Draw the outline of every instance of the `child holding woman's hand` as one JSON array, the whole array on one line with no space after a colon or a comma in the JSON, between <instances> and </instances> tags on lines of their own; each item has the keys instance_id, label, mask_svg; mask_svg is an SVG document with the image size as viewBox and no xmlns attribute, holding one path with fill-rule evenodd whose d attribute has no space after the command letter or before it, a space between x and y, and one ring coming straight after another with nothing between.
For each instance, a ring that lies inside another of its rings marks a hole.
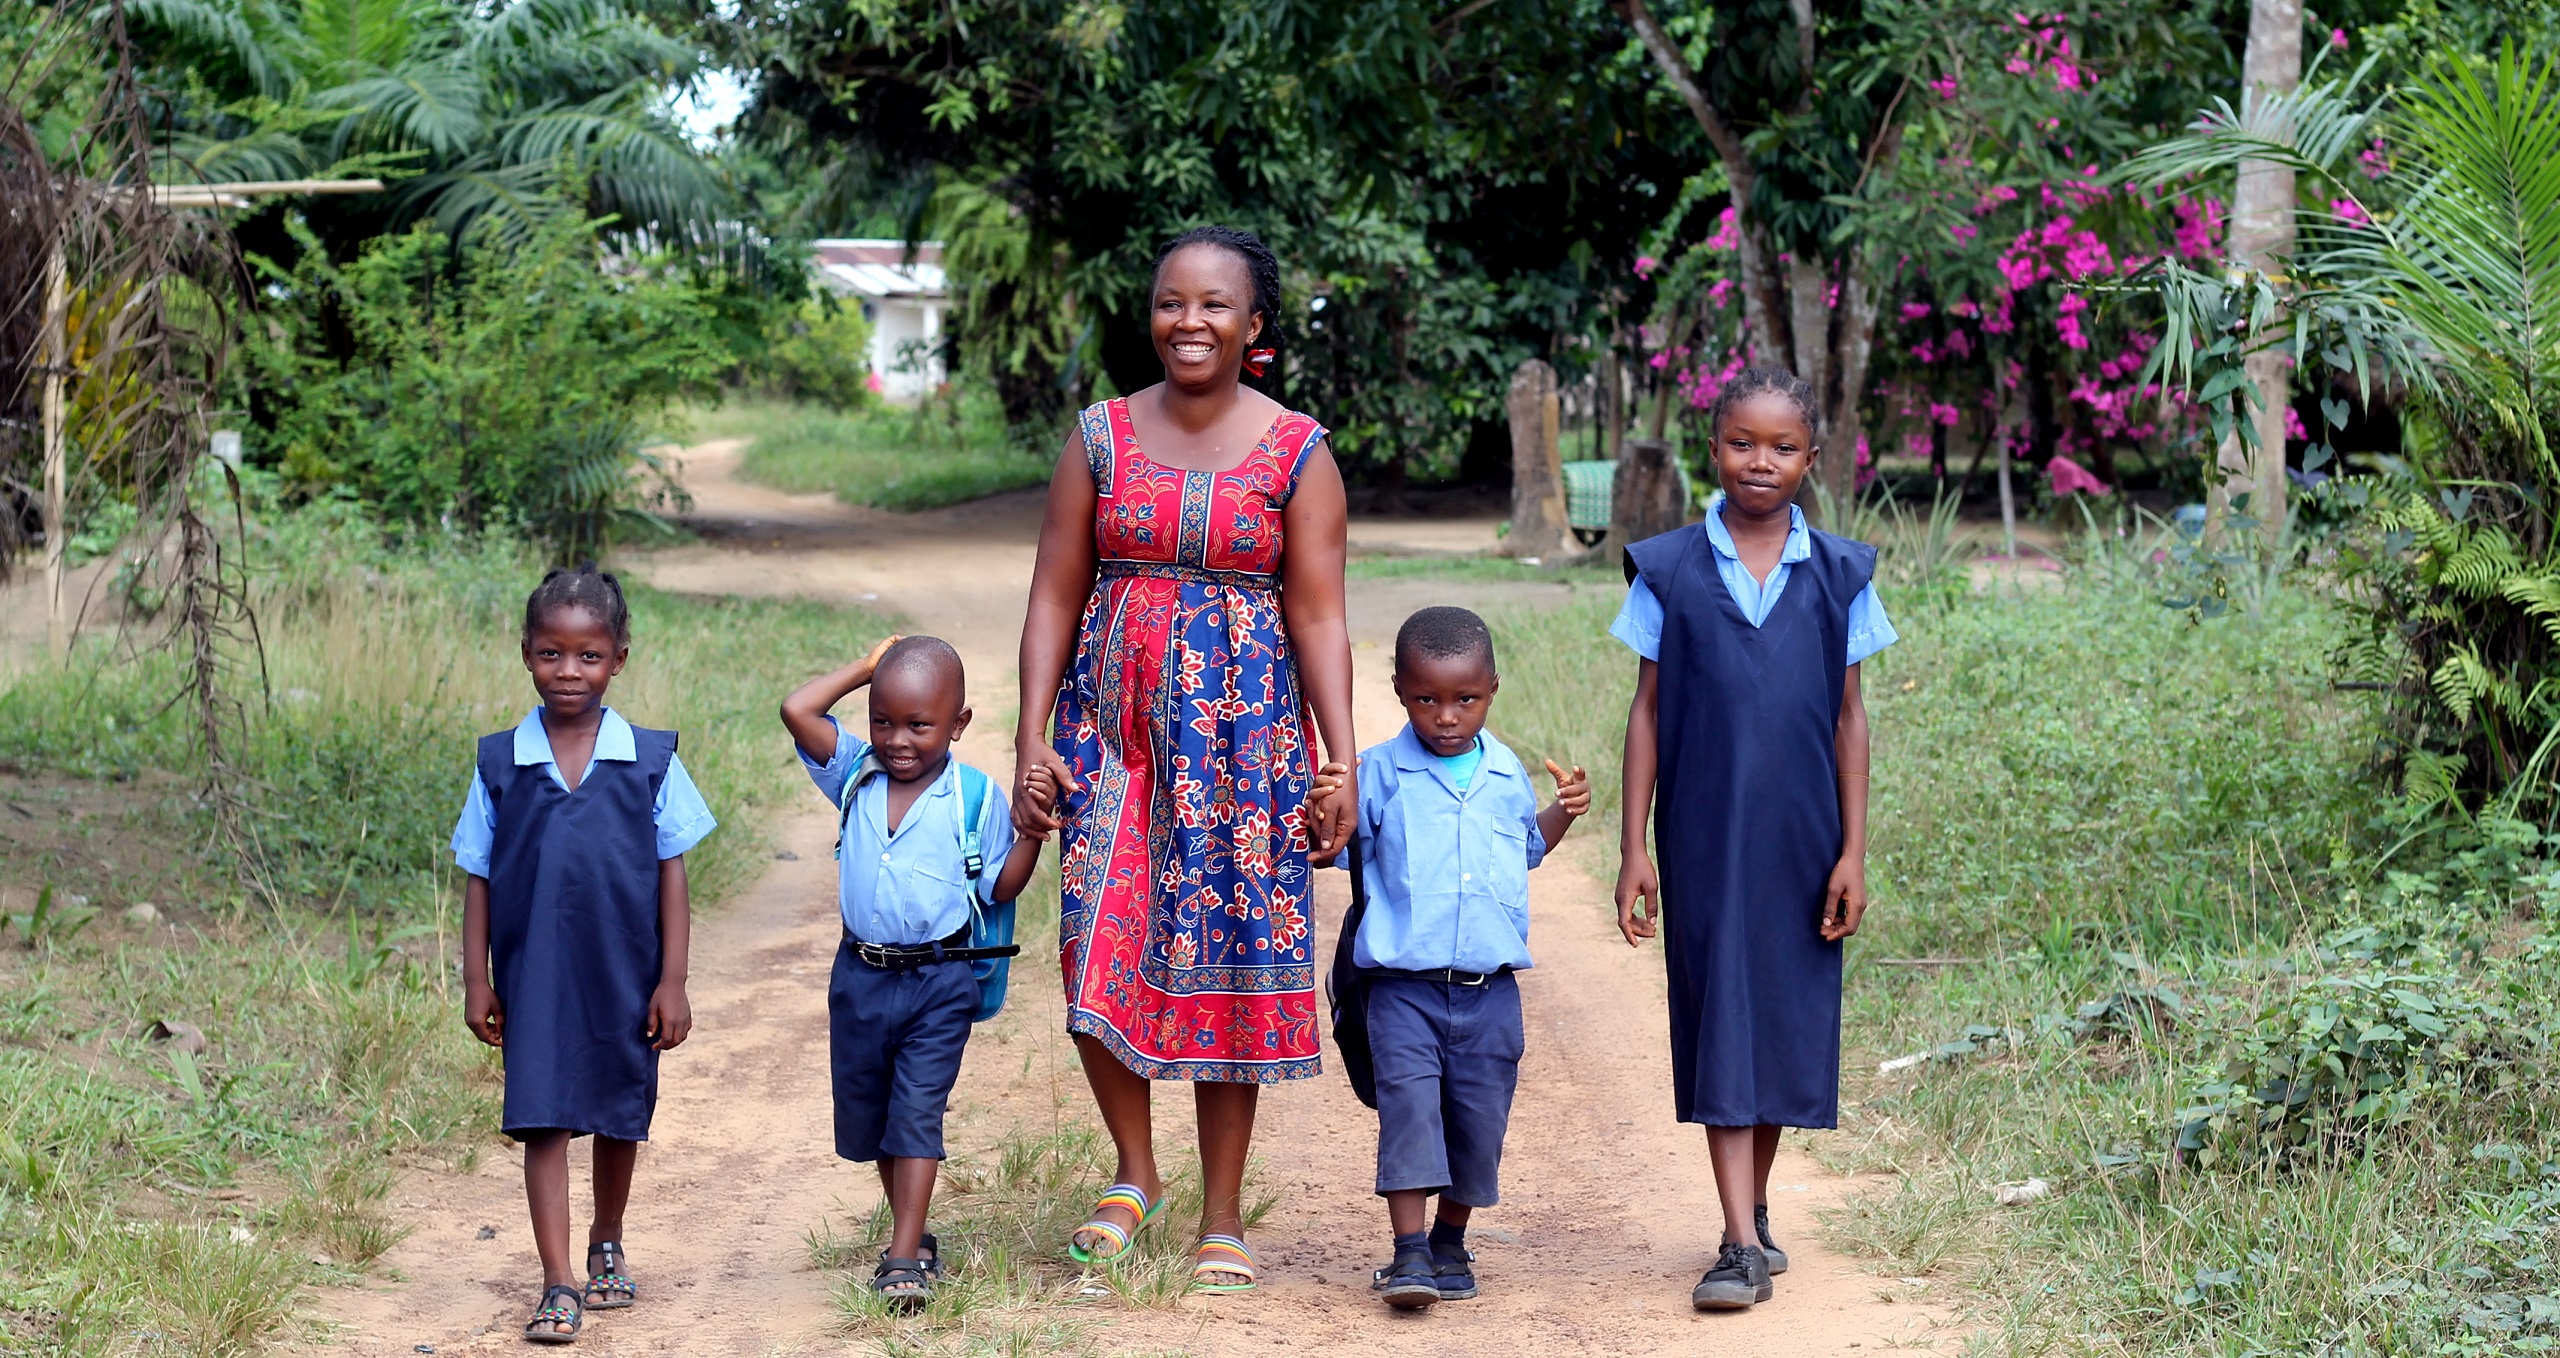
<instances>
[{"instance_id":1,"label":"child holding woman's hand","mask_svg":"<svg viewBox=\"0 0 2560 1358\"><path fill-rule=\"evenodd\" d=\"M1769 1232L1766 1189L1782 1126L1836 1127L1843 940L1857 931L1868 902L1864 866L1870 742L1858 666L1897 638L1872 588L1873 547L1809 529L1793 500L1818 451L1812 390L1790 373L1752 368L1724 387L1712 415L1714 463L1722 490L1701 522L1630 546L1628 599L1611 631L1642 657L1625 743L1622 866L1616 890L1621 931L1631 947L1662 932L1668 969L1675 1105L1680 1120L1705 1124L1725 1223L1718 1258L1691 1294L1698 1309L1742 1309L1770 1298L1787 1261ZM1645 839L1649 812L1663 865L1658 877Z\"/></svg>"}]
</instances>

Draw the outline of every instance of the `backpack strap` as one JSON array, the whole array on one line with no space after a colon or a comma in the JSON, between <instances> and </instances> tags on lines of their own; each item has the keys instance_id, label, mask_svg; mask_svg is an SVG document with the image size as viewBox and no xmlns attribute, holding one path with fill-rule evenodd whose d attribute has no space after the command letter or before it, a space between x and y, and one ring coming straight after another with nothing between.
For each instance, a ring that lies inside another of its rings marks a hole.
<instances>
[{"instance_id":1,"label":"backpack strap","mask_svg":"<svg viewBox=\"0 0 2560 1358\"><path fill-rule=\"evenodd\" d=\"M976 884L984 870L981 836L981 824L989 790L990 778L973 766L955 761L962 794L960 841L966 871L972 884L972 895L976 895Z\"/></svg>"}]
</instances>

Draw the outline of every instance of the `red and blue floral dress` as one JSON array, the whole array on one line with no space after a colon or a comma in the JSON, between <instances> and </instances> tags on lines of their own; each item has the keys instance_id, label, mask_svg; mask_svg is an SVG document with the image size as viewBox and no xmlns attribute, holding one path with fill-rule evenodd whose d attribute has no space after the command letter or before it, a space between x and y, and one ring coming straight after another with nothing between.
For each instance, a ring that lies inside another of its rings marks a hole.
<instances>
[{"instance_id":1,"label":"red and blue floral dress","mask_svg":"<svg viewBox=\"0 0 2560 1358\"><path fill-rule=\"evenodd\" d=\"M1314 742L1280 605L1283 516L1308 451L1325 433L1310 416L1284 411L1246 458L1220 473L1189 471L1152 462L1137 446L1125 401L1108 400L1082 412L1082 434L1096 489L1098 575L1057 705L1057 749L1084 788L1065 803L1061 948L1070 1032L1094 1037L1143 1078L1268 1083L1316 1075L1319 1051L1307 833L1302 819Z\"/></svg>"}]
</instances>

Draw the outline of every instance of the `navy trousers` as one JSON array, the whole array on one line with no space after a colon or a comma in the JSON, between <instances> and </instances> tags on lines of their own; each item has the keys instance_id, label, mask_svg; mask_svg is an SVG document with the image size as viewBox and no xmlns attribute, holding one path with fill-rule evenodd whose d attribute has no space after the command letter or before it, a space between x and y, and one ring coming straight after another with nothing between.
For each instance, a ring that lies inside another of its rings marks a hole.
<instances>
[{"instance_id":1,"label":"navy trousers","mask_svg":"<svg viewBox=\"0 0 2560 1358\"><path fill-rule=\"evenodd\" d=\"M1367 1015L1377 1084L1380 1131L1376 1187L1377 1193L1418 1189L1445 1193L1449 1200L1477 1208L1497 1203L1500 1159L1525 1041L1517 977L1507 971L1474 986L1379 975L1369 985Z\"/></svg>"},{"instance_id":2,"label":"navy trousers","mask_svg":"<svg viewBox=\"0 0 2560 1358\"><path fill-rule=\"evenodd\" d=\"M839 1157L864 1163L886 1157L944 1159L943 1121L956 1082L977 1002L978 985L969 963L953 961L900 970L873 967L855 957L849 936L838 948L828 993L836 1147Z\"/></svg>"}]
</instances>

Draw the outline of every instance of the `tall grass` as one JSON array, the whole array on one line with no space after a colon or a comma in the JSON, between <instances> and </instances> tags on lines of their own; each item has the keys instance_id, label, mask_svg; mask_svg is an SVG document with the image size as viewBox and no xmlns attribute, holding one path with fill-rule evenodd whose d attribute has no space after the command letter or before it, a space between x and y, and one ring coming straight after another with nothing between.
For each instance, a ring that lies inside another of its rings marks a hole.
<instances>
[{"instance_id":1,"label":"tall grass","mask_svg":"<svg viewBox=\"0 0 2560 1358\"><path fill-rule=\"evenodd\" d=\"M2255 612L2197 626L2159 603L2161 585L2124 561L2100 561L2038 589L1992 593L1926 588L1886 593L1904 640L1864 666L1875 735L1871 915L1849 951L1842 1129L1804 1142L1837 1171L1890 1175L1830 1217L1827 1234L1889 1275L1935 1278L1979 1326L1977 1348L1994 1353L2357 1354L2543 1352L2560 1324L2548 1263L2560 1246L2560 1118L2549 1061L2556 996L2534 893L2553 881L2535 830L2522 826L2429 874L2376 863L2397 838L2389 806L2362 774L2373 723L2363 695L2332 691L2324 669L2337 632L2324 600L2285 585L2264 592ZM1522 754L1584 762L1612 816L1632 658L1604 634L1613 599L1495 619L1506 683L1492 720ZM2326 1132L2302 1145L2258 1133L2254 1112L2194 1141L2202 1106L2268 1042L2329 1053L2361 1090L2415 1091L2404 1115L2334 1106ZM2492 1061L2424 1068L2364 1064L2397 1039L2375 1027L2327 1035L2336 996L2362 978L2431 1006L2490 1005ZM2051 1193L2023 1207L1998 1206L1994 1186L2036 1177ZM1886 1076L1879 1061L1919 1052L1928 1060Z\"/></svg>"},{"instance_id":2,"label":"tall grass","mask_svg":"<svg viewBox=\"0 0 2560 1358\"><path fill-rule=\"evenodd\" d=\"M221 837L193 793L201 769L172 658L89 643L66 666L17 674L0 694L0 779L13 817L0 866L0 910L28 920L0 934L0 1353L250 1353L288 1321L299 1283L359 1271L404 1234L382 1205L398 1167L419 1156L466 1160L495 1123L496 1061L462 1031L451 960L459 896L445 847L471 771L473 736L514 725L534 701L516 650L522 600L540 573L525 555L501 544L396 547L322 511L259 522L250 541L271 700L253 689L236 759L246 776L242 843ZM814 604L693 599L634 588L633 659L609 697L633 721L683 731L683 757L723 824L689 859L698 902L713 909L767 858L761 812L806 787L770 712L781 692L876 640L884 620ZM73 922L38 930L29 907L49 887L57 903L89 898ZM162 1019L202 1030L202 1052L150 1039ZM152 901L158 920L128 921L124 906Z\"/></svg>"},{"instance_id":3,"label":"tall grass","mask_svg":"<svg viewBox=\"0 0 2560 1358\"><path fill-rule=\"evenodd\" d=\"M1032 446L1005 427L1000 408L985 394L965 391L906 408L874 404L848 413L754 397L734 397L716 409L691 411L686 420L695 437L751 439L740 468L747 479L785 491L833 494L845 503L899 511L930 509L1044 482L1058 453L1054 430Z\"/></svg>"}]
</instances>

